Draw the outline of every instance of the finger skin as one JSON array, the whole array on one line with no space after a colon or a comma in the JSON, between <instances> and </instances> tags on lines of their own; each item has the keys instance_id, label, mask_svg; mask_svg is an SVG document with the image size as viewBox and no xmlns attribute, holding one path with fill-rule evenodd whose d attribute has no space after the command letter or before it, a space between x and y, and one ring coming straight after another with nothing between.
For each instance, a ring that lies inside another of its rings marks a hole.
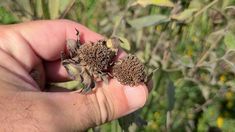
<instances>
[{"instance_id":1,"label":"finger skin","mask_svg":"<svg viewBox=\"0 0 235 132\"><path fill-rule=\"evenodd\" d=\"M145 103L147 99L148 92L146 86L142 85L133 88L136 90L130 94L132 94L131 101L130 103L130 98L127 96L126 91L127 90L126 86L122 85L116 80L112 78L108 85L103 83L98 84L98 85L93 93L84 95L77 93L65 93L67 92L61 93L54 93L53 96L48 96L57 107L57 110L61 112L60 115L64 115L61 120L65 123L69 121L68 128L73 128L79 131L83 131L89 128L105 123L118 118L136 110L142 107ZM135 101L134 103L133 105L133 101Z\"/></svg>"},{"instance_id":2,"label":"finger skin","mask_svg":"<svg viewBox=\"0 0 235 132\"><path fill-rule=\"evenodd\" d=\"M66 40L69 39L75 39L77 38L75 29L79 30L81 35L81 39L82 43L92 41L94 42L103 38L102 36L94 32L93 32L82 25L68 20L43 20L41 21L37 21L25 23L18 24L14 26L15 25L11 26L14 28L12 28L15 32L19 32L28 42L32 48L35 53L43 59L47 61L52 61L56 60L61 57L60 56L60 51L64 50Z\"/></svg>"}]
</instances>

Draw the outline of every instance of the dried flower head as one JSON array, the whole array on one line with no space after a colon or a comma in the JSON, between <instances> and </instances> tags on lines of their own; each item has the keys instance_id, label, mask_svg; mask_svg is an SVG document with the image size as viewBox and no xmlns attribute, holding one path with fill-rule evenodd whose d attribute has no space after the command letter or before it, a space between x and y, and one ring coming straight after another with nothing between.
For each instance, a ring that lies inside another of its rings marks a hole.
<instances>
[{"instance_id":1,"label":"dried flower head","mask_svg":"<svg viewBox=\"0 0 235 132\"><path fill-rule=\"evenodd\" d=\"M117 79L121 84L126 85L135 86L141 83L141 82L145 82L146 78L145 68L143 64L141 62L136 56L132 55L129 55L124 58L120 60L113 66L113 71L112 69L113 76L117 78Z\"/></svg>"},{"instance_id":2,"label":"dried flower head","mask_svg":"<svg viewBox=\"0 0 235 132\"><path fill-rule=\"evenodd\" d=\"M68 40L67 43L67 49L66 51L61 53L61 61L68 73L71 79L76 80L80 80L82 84L84 84L85 88L81 90L83 93L87 93L92 90L91 89L95 87L95 79L97 79L107 81L108 79L108 69L113 65L114 57L115 57L117 53L117 49L112 47L109 46L111 45L107 45L107 40L99 40L98 42L94 43L93 42L87 43L81 45L79 42L79 31L77 30L78 39L76 40Z\"/></svg>"},{"instance_id":3,"label":"dried flower head","mask_svg":"<svg viewBox=\"0 0 235 132\"><path fill-rule=\"evenodd\" d=\"M108 69L111 65L113 62L113 58L115 57L116 53L114 53L111 49L106 46L106 42L105 40L101 40L96 43L91 43L85 44L80 46L77 51L77 55L78 59L80 62L79 64L83 66L87 66L87 68L95 72L102 72L108 70Z\"/></svg>"}]
</instances>

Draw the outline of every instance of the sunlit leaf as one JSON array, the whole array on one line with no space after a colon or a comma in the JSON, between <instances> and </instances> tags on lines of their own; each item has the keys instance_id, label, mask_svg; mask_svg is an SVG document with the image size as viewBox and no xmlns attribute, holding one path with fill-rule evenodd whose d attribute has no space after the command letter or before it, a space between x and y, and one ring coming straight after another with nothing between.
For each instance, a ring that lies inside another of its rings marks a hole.
<instances>
[{"instance_id":1,"label":"sunlit leaf","mask_svg":"<svg viewBox=\"0 0 235 132\"><path fill-rule=\"evenodd\" d=\"M80 85L80 82L76 80L77 81L70 81L66 82L56 83L54 85L62 87L68 89L72 90L74 89L78 90L77 89L81 87L77 87ZM53 83L52 82L52 84L53 84Z\"/></svg>"},{"instance_id":2,"label":"sunlit leaf","mask_svg":"<svg viewBox=\"0 0 235 132\"><path fill-rule=\"evenodd\" d=\"M201 1L197 0L191 0L190 3L189 8L197 8L198 9L203 8L203 3Z\"/></svg>"},{"instance_id":3,"label":"sunlit leaf","mask_svg":"<svg viewBox=\"0 0 235 132\"><path fill-rule=\"evenodd\" d=\"M55 19L59 17L60 2L60 0L51 0L47 1L50 3L48 3L50 16L51 19Z\"/></svg>"},{"instance_id":4,"label":"sunlit leaf","mask_svg":"<svg viewBox=\"0 0 235 132\"><path fill-rule=\"evenodd\" d=\"M209 34L206 40L207 42L211 44L218 43L223 37L225 33L225 30L223 29L216 31Z\"/></svg>"},{"instance_id":5,"label":"sunlit leaf","mask_svg":"<svg viewBox=\"0 0 235 132\"><path fill-rule=\"evenodd\" d=\"M135 5L140 5L144 7L145 7L149 5L153 5L167 7L174 7L174 3L173 3L169 0L137 0L137 1L132 4Z\"/></svg>"},{"instance_id":6,"label":"sunlit leaf","mask_svg":"<svg viewBox=\"0 0 235 132\"><path fill-rule=\"evenodd\" d=\"M149 60L151 53L151 44L150 43L146 43L145 45L144 56L145 61Z\"/></svg>"},{"instance_id":7,"label":"sunlit leaf","mask_svg":"<svg viewBox=\"0 0 235 132\"><path fill-rule=\"evenodd\" d=\"M194 65L192 60L193 59L188 56L181 56L180 61L181 61L181 65L182 64L185 66L189 67L193 67Z\"/></svg>"},{"instance_id":8,"label":"sunlit leaf","mask_svg":"<svg viewBox=\"0 0 235 132\"><path fill-rule=\"evenodd\" d=\"M128 51L131 49L131 46L129 42L126 38L122 37L117 37L121 40L120 47Z\"/></svg>"},{"instance_id":9,"label":"sunlit leaf","mask_svg":"<svg viewBox=\"0 0 235 132\"><path fill-rule=\"evenodd\" d=\"M182 12L181 13L172 15L171 18L175 20L179 21L183 22L181 21L185 21L191 18L192 18L193 14L199 9L193 8L191 9L187 9Z\"/></svg>"},{"instance_id":10,"label":"sunlit leaf","mask_svg":"<svg viewBox=\"0 0 235 132\"><path fill-rule=\"evenodd\" d=\"M140 29L144 27L157 25L168 22L170 21L168 17L163 15L149 15L151 16L146 16L139 18L127 21L130 26L137 29Z\"/></svg>"},{"instance_id":11,"label":"sunlit leaf","mask_svg":"<svg viewBox=\"0 0 235 132\"><path fill-rule=\"evenodd\" d=\"M204 98L207 99L209 98L210 90L209 92L210 89L211 88L205 85L199 84L199 87L201 91Z\"/></svg>"},{"instance_id":12,"label":"sunlit leaf","mask_svg":"<svg viewBox=\"0 0 235 132\"><path fill-rule=\"evenodd\" d=\"M36 0L36 6L35 4L36 10L36 14L38 18L42 18L43 14L42 1L43 0Z\"/></svg>"},{"instance_id":13,"label":"sunlit leaf","mask_svg":"<svg viewBox=\"0 0 235 132\"><path fill-rule=\"evenodd\" d=\"M227 49L235 49L235 37L233 33L232 32L228 32L225 36L224 38L224 42L227 47Z\"/></svg>"},{"instance_id":14,"label":"sunlit leaf","mask_svg":"<svg viewBox=\"0 0 235 132\"><path fill-rule=\"evenodd\" d=\"M60 12L63 12L70 3L72 0L58 0L60 1L59 4L60 2L60 6L59 9L60 7Z\"/></svg>"},{"instance_id":15,"label":"sunlit leaf","mask_svg":"<svg viewBox=\"0 0 235 132\"><path fill-rule=\"evenodd\" d=\"M30 3L30 1L28 0L21 0L17 2L18 4L24 8L24 10L31 14L33 14L32 9Z\"/></svg>"}]
</instances>

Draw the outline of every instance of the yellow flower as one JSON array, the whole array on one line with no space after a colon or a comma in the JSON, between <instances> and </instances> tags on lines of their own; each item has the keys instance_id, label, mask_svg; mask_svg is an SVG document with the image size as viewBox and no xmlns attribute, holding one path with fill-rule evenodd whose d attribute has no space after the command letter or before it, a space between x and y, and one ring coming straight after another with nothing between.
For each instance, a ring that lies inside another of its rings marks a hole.
<instances>
[{"instance_id":1,"label":"yellow flower","mask_svg":"<svg viewBox=\"0 0 235 132\"><path fill-rule=\"evenodd\" d=\"M221 128L223 125L224 121L223 117L219 116L217 119L217 127Z\"/></svg>"},{"instance_id":2,"label":"yellow flower","mask_svg":"<svg viewBox=\"0 0 235 132\"><path fill-rule=\"evenodd\" d=\"M163 31L162 30L162 25L161 27L160 25L156 27L156 30L159 32Z\"/></svg>"},{"instance_id":3,"label":"yellow flower","mask_svg":"<svg viewBox=\"0 0 235 132\"><path fill-rule=\"evenodd\" d=\"M219 81L223 84L226 80L226 76L225 75L221 75L219 79Z\"/></svg>"},{"instance_id":4,"label":"yellow flower","mask_svg":"<svg viewBox=\"0 0 235 132\"><path fill-rule=\"evenodd\" d=\"M188 49L186 54L190 57L192 57L193 53L193 52L192 48L190 48Z\"/></svg>"}]
</instances>

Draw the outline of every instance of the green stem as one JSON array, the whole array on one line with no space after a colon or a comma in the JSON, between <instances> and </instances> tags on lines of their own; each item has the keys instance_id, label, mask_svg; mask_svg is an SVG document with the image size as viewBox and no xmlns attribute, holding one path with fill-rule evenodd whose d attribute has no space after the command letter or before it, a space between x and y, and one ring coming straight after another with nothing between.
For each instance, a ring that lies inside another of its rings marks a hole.
<instances>
[{"instance_id":1,"label":"green stem","mask_svg":"<svg viewBox=\"0 0 235 132\"><path fill-rule=\"evenodd\" d=\"M213 1L207 5L195 14L194 17L196 17L200 15L209 8L219 1L220 0L215 0Z\"/></svg>"}]
</instances>

